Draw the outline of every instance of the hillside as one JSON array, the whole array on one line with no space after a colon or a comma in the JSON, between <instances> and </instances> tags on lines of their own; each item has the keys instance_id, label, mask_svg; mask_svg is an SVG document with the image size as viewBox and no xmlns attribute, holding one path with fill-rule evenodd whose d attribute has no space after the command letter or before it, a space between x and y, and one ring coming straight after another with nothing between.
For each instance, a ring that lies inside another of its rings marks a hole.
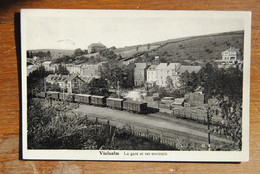
<instances>
[{"instance_id":1,"label":"hillside","mask_svg":"<svg viewBox=\"0 0 260 174\"><path fill-rule=\"evenodd\" d=\"M41 52L45 52L50 51L51 55L55 57L55 55L59 55L58 54L70 56L74 53L74 50L57 49L38 49L34 50L28 50L31 51L33 53Z\"/></svg>"},{"instance_id":2,"label":"hillside","mask_svg":"<svg viewBox=\"0 0 260 174\"><path fill-rule=\"evenodd\" d=\"M149 44L151 49L148 49L148 44L138 46L139 47L137 50L137 46L124 47L124 48L117 49L116 53L121 55L124 59L130 57L139 52L147 52L150 61L151 57L160 56L159 62L179 62L185 64L203 64L206 62L215 61L213 60L221 59L221 52L228 49L229 47L233 47L237 48L241 50L240 58L242 59L243 48L243 44L244 32L242 31L235 31L233 32L222 33L200 36L188 37L184 38L172 39L164 41ZM139 61L147 61L144 59L139 59Z\"/></svg>"}]
</instances>

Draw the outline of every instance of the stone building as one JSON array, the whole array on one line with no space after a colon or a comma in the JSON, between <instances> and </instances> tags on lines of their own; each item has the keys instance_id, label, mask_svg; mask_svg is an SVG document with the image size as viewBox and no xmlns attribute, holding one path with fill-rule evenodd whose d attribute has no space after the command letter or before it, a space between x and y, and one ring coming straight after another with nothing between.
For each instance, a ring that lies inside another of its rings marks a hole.
<instances>
[{"instance_id":1,"label":"stone building","mask_svg":"<svg viewBox=\"0 0 260 174\"><path fill-rule=\"evenodd\" d=\"M69 64L67 64L65 65L70 74L80 75L81 69L81 65Z\"/></svg>"},{"instance_id":2,"label":"stone building","mask_svg":"<svg viewBox=\"0 0 260 174\"><path fill-rule=\"evenodd\" d=\"M156 77L156 69L155 68L159 65L151 65L147 70L147 83L154 84L152 83L156 82L157 78Z\"/></svg>"},{"instance_id":3,"label":"stone building","mask_svg":"<svg viewBox=\"0 0 260 174\"><path fill-rule=\"evenodd\" d=\"M80 75L86 77L94 78L98 78L100 77L99 66L101 65L93 64L84 64L86 65L82 65L80 68Z\"/></svg>"},{"instance_id":4,"label":"stone building","mask_svg":"<svg viewBox=\"0 0 260 174\"><path fill-rule=\"evenodd\" d=\"M173 85L177 82L177 71L180 69L181 65L180 63L169 63L171 64L165 63L161 63L155 68L156 70L156 77L157 79L156 84L162 87L166 87L167 85L167 77L170 77L172 79Z\"/></svg>"},{"instance_id":5,"label":"stone building","mask_svg":"<svg viewBox=\"0 0 260 174\"><path fill-rule=\"evenodd\" d=\"M136 66L134 70L134 85L138 87L141 86L143 86L145 83L147 78L146 76L147 64L145 63L135 63Z\"/></svg>"}]
</instances>

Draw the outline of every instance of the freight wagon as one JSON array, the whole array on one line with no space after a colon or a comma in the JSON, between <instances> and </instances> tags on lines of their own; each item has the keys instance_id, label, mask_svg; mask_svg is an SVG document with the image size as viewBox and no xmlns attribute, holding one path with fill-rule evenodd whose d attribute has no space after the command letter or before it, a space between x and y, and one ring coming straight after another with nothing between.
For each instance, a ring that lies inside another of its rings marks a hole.
<instances>
[{"instance_id":1,"label":"freight wagon","mask_svg":"<svg viewBox=\"0 0 260 174\"><path fill-rule=\"evenodd\" d=\"M124 101L123 104L123 109L133 112L142 114L146 114L147 112L147 103L143 102L133 101Z\"/></svg>"},{"instance_id":2,"label":"freight wagon","mask_svg":"<svg viewBox=\"0 0 260 174\"><path fill-rule=\"evenodd\" d=\"M125 99L113 98L107 98L103 96L90 95L86 94L77 94L61 93L52 91L48 91L48 92L40 94L39 95L51 98L51 99L60 100L62 101L63 100L67 98L69 98L71 103L72 102L88 104L97 105L95 106L109 107L122 110L122 109L136 113L145 114L147 113L147 104L146 102L130 101L125 101ZM72 95L71 99L70 96L70 95Z\"/></svg>"},{"instance_id":3,"label":"freight wagon","mask_svg":"<svg viewBox=\"0 0 260 174\"><path fill-rule=\"evenodd\" d=\"M74 101L77 102L87 104L91 104L91 95L85 94L75 94L75 96Z\"/></svg>"},{"instance_id":4,"label":"freight wagon","mask_svg":"<svg viewBox=\"0 0 260 174\"><path fill-rule=\"evenodd\" d=\"M194 120L198 122L206 124L207 122L207 112L206 108L202 108L184 107L179 107L177 108L173 108L173 114L178 118L189 119ZM211 121L211 124L222 124L223 120L222 115L215 111L213 114Z\"/></svg>"},{"instance_id":5,"label":"freight wagon","mask_svg":"<svg viewBox=\"0 0 260 174\"><path fill-rule=\"evenodd\" d=\"M122 110L123 108L123 103L124 99L116 98L107 98L106 101L107 106L113 108L119 109Z\"/></svg>"},{"instance_id":6,"label":"freight wagon","mask_svg":"<svg viewBox=\"0 0 260 174\"><path fill-rule=\"evenodd\" d=\"M91 104L99 106L104 106L102 107L106 106L106 98L104 96L100 96L92 95L91 98Z\"/></svg>"}]
</instances>

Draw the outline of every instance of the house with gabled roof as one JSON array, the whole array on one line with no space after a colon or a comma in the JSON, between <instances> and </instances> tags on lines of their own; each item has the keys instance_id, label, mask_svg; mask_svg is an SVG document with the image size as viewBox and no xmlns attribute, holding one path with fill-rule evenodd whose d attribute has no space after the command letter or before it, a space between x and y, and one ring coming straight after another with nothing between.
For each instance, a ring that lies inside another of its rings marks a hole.
<instances>
[{"instance_id":1,"label":"house with gabled roof","mask_svg":"<svg viewBox=\"0 0 260 174\"><path fill-rule=\"evenodd\" d=\"M84 82L78 75L64 75L58 74L60 75L54 74L52 74L46 77L46 82L52 84L58 84L60 88L65 90L69 93L72 93L76 91L79 91L81 86L85 83Z\"/></svg>"}]
</instances>

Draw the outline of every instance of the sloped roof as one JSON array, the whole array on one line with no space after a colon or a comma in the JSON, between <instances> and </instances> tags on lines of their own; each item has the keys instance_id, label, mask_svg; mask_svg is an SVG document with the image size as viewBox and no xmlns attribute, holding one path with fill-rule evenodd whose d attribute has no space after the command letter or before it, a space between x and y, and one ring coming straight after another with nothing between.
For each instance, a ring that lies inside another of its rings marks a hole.
<instances>
[{"instance_id":1,"label":"sloped roof","mask_svg":"<svg viewBox=\"0 0 260 174\"><path fill-rule=\"evenodd\" d=\"M47 76L46 80L49 81L62 82L66 81L70 81L77 77L77 75L72 74L74 75L60 75L54 74L56 75L50 74L52 75Z\"/></svg>"},{"instance_id":2,"label":"sloped roof","mask_svg":"<svg viewBox=\"0 0 260 174\"><path fill-rule=\"evenodd\" d=\"M190 73L195 72L196 73L203 67L199 66L181 66L178 71L179 74L181 74L187 71Z\"/></svg>"},{"instance_id":3,"label":"sloped roof","mask_svg":"<svg viewBox=\"0 0 260 174\"><path fill-rule=\"evenodd\" d=\"M167 67L167 69L171 69L170 70L174 69L178 69L180 67L180 63L170 63Z\"/></svg>"},{"instance_id":4,"label":"sloped roof","mask_svg":"<svg viewBox=\"0 0 260 174\"><path fill-rule=\"evenodd\" d=\"M52 62L50 61L46 61L41 64L50 64Z\"/></svg>"},{"instance_id":5,"label":"sloped roof","mask_svg":"<svg viewBox=\"0 0 260 174\"><path fill-rule=\"evenodd\" d=\"M167 69L167 65L168 67L167 63L161 63L155 68L156 70L163 69Z\"/></svg>"},{"instance_id":6,"label":"sloped roof","mask_svg":"<svg viewBox=\"0 0 260 174\"><path fill-rule=\"evenodd\" d=\"M83 76L79 76L80 79L88 83L93 79L96 77L89 77Z\"/></svg>"},{"instance_id":7,"label":"sloped roof","mask_svg":"<svg viewBox=\"0 0 260 174\"><path fill-rule=\"evenodd\" d=\"M81 66L81 69L90 68L97 68L101 65L93 64L85 64Z\"/></svg>"},{"instance_id":8,"label":"sloped roof","mask_svg":"<svg viewBox=\"0 0 260 174\"><path fill-rule=\"evenodd\" d=\"M152 65L146 70L153 70L159 65Z\"/></svg>"},{"instance_id":9,"label":"sloped roof","mask_svg":"<svg viewBox=\"0 0 260 174\"><path fill-rule=\"evenodd\" d=\"M141 69L141 70L146 68L147 66L147 64L145 63L135 63L136 66L135 69Z\"/></svg>"},{"instance_id":10,"label":"sloped roof","mask_svg":"<svg viewBox=\"0 0 260 174\"><path fill-rule=\"evenodd\" d=\"M70 81L77 77L78 76L73 74L67 77L68 82L69 81Z\"/></svg>"},{"instance_id":11,"label":"sloped roof","mask_svg":"<svg viewBox=\"0 0 260 174\"><path fill-rule=\"evenodd\" d=\"M117 98L107 98L107 100L119 101L123 101L125 99Z\"/></svg>"},{"instance_id":12,"label":"sloped roof","mask_svg":"<svg viewBox=\"0 0 260 174\"><path fill-rule=\"evenodd\" d=\"M181 105L184 101L184 98L176 98L173 103L173 104L177 105Z\"/></svg>"}]
</instances>

